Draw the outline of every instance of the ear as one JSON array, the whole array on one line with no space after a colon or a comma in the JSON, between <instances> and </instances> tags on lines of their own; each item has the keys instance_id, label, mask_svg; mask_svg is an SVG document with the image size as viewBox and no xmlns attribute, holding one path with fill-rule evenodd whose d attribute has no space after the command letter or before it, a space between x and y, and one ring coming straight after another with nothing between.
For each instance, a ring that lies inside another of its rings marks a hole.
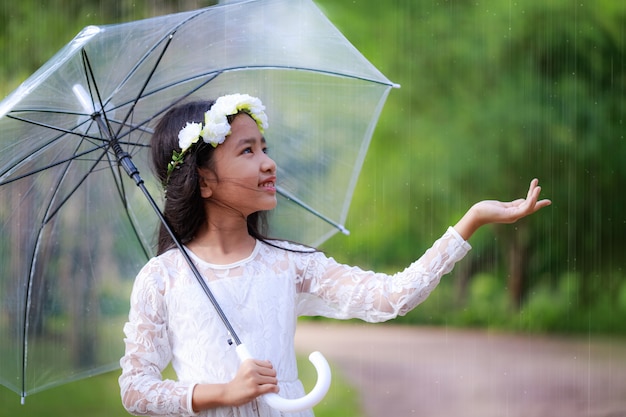
<instances>
[{"instance_id":1,"label":"ear","mask_svg":"<svg viewBox=\"0 0 626 417\"><path fill-rule=\"evenodd\" d=\"M212 170L205 168L198 168L199 183L200 189L201 197L207 199L211 197L213 193L214 188L217 183L217 178L215 174Z\"/></svg>"}]
</instances>

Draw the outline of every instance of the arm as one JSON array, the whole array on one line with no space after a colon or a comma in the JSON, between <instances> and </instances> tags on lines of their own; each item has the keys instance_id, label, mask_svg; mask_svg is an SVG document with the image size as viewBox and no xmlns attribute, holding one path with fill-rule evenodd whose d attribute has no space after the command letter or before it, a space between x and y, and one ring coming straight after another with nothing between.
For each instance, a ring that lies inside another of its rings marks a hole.
<instances>
[{"instance_id":1,"label":"arm","mask_svg":"<svg viewBox=\"0 0 626 417\"><path fill-rule=\"evenodd\" d=\"M520 199L509 202L503 202L491 200L482 201L473 205L454 227L455 230L467 241L482 225L494 223L513 223L524 217L534 213L542 208L551 204L550 199L538 200L541 189L537 179L533 179L530 184L529 190L525 199Z\"/></svg>"},{"instance_id":2,"label":"arm","mask_svg":"<svg viewBox=\"0 0 626 417\"><path fill-rule=\"evenodd\" d=\"M300 289L301 297L299 314L304 315L322 315L339 319L356 318L371 322L388 320L406 313L427 298L430 293L437 285L441 277L451 271L455 263L465 256L471 247L466 241L481 226L491 223L512 223L550 204L549 200L538 200L540 190L537 180L532 180L527 198L506 203L495 201L482 201L471 207L461 220L416 261L403 271L392 276L366 271L336 263L332 258L324 259L320 253L316 255L318 259L310 264L314 266L304 274Z\"/></svg>"},{"instance_id":3,"label":"arm","mask_svg":"<svg viewBox=\"0 0 626 417\"><path fill-rule=\"evenodd\" d=\"M157 263L151 261L138 275L133 288L129 320L124 326L125 340L125 354L120 362L122 373L119 379L123 406L132 415L192 415L190 404L192 385L170 380L163 380L162 371L170 362L172 355L167 329L163 291L163 282L159 277L162 272Z\"/></svg>"},{"instance_id":4,"label":"arm","mask_svg":"<svg viewBox=\"0 0 626 417\"><path fill-rule=\"evenodd\" d=\"M298 308L298 315L319 315L331 318L344 319L356 318L369 322L379 322L389 320L405 314L427 298L438 284L442 276L450 272L454 266L472 248L451 226L442 237L417 260L402 271L392 275L363 270L358 267L341 264L321 253L310 254L310 259L300 281Z\"/></svg>"}]
</instances>

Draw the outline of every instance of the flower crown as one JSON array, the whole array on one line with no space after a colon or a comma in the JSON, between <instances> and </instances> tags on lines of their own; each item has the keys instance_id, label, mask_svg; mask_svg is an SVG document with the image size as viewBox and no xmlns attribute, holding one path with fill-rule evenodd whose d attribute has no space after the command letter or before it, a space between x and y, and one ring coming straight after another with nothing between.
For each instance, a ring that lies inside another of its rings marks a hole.
<instances>
[{"instance_id":1,"label":"flower crown","mask_svg":"<svg viewBox=\"0 0 626 417\"><path fill-rule=\"evenodd\" d=\"M262 134L268 126L267 116L264 111L265 107L259 99L246 94L232 94L219 97L206 113L204 123L189 122L180 130L178 135L180 151L174 150L172 158L167 167L167 174L165 185L169 182L169 179L174 170L178 168L184 161L185 154L202 138L205 143L210 144L214 147L224 142L226 138L231 132L231 127L228 121L227 117L241 112L245 112L255 120Z\"/></svg>"}]
</instances>

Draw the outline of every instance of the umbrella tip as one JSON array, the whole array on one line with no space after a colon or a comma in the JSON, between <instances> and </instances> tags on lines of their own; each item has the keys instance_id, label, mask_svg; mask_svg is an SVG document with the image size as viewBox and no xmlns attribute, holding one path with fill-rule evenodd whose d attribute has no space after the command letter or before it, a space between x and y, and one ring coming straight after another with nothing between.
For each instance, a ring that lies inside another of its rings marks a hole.
<instances>
[{"instance_id":1,"label":"umbrella tip","mask_svg":"<svg viewBox=\"0 0 626 417\"><path fill-rule=\"evenodd\" d=\"M392 88L401 88L401 85L396 83L392 83Z\"/></svg>"},{"instance_id":2,"label":"umbrella tip","mask_svg":"<svg viewBox=\"0 0 626 417\"><path fill-rule=\"evenodd\" d=\"M342 225L338 225L338 229L342 232L341 233L347 236L350 235L350 231Z\"/></svg>"}]
</instances>

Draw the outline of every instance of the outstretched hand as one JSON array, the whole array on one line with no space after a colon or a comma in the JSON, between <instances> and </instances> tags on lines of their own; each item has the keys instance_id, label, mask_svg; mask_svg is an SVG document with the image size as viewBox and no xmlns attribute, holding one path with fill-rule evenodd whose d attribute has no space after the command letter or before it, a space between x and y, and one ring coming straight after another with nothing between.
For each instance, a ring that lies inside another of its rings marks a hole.
<instances>
[{"instance_id":1,"label":"outstretched hand","mask_svg":"<svg viewBox=\"0 0 626 417\"><path fill-rule=\"evenodd\" d=\"M551 204L551 200L545 199L539 200L539 196L541 189L536 178L531 181L526 198L507 202L488 200L482 201L472 206L455 227L458 233L466 240L480 227L487 224L496 223L513 223Z\"/></svg>"}]
</instances>

